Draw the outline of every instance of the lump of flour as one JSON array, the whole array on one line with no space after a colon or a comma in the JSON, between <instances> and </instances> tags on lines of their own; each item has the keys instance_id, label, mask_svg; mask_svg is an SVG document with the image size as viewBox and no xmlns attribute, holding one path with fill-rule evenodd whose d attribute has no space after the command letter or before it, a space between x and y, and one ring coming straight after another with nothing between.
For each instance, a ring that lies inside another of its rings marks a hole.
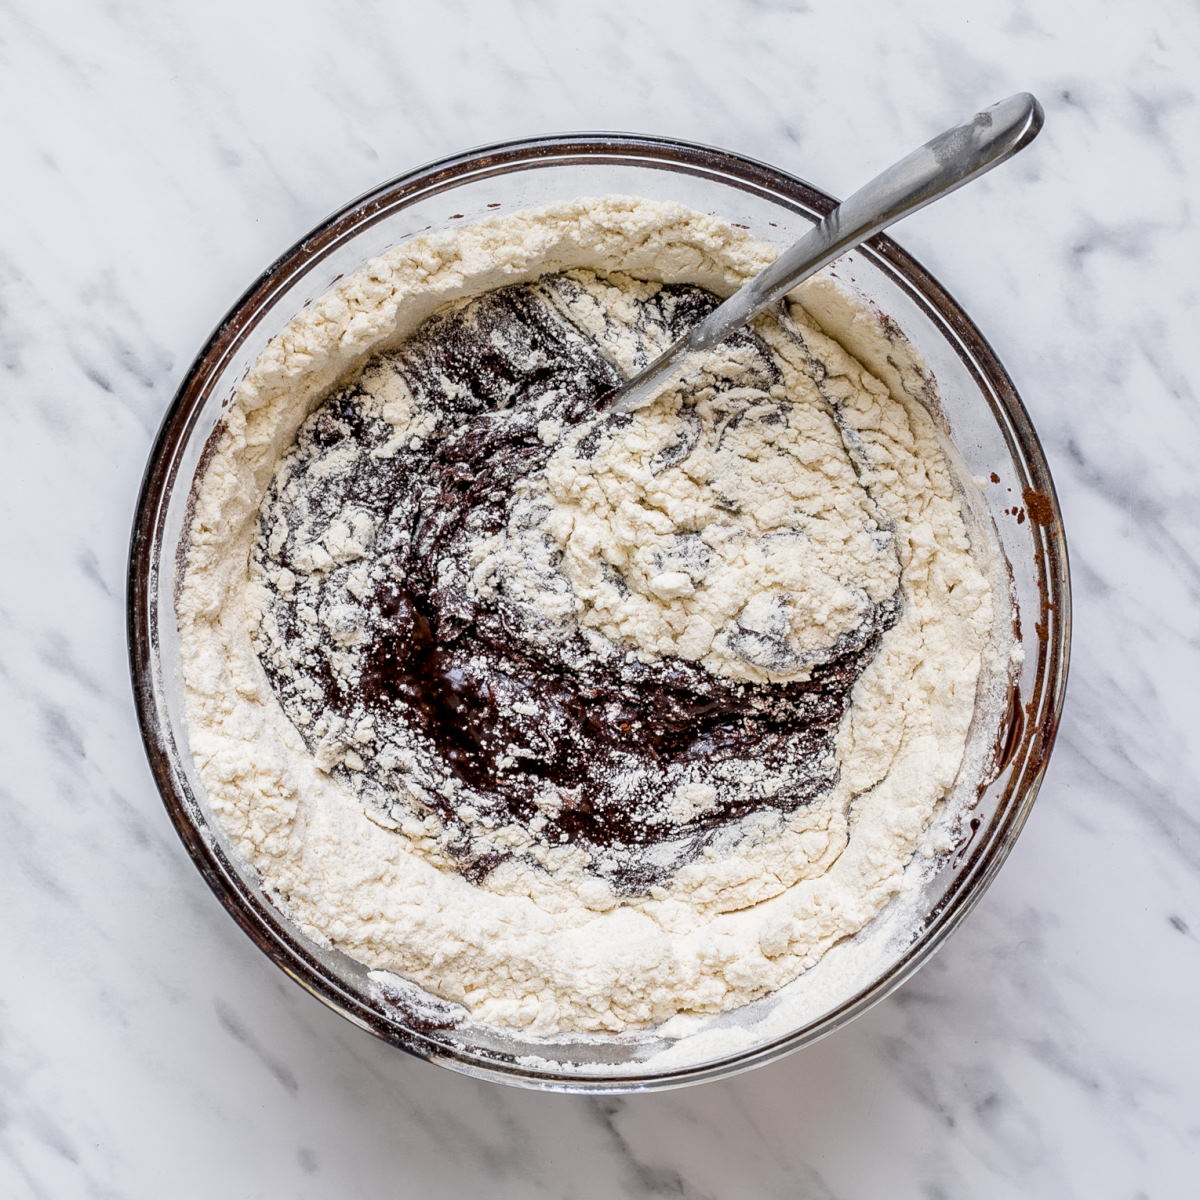
<instances>
[{"instance_id":1,"label":"lump of flour","mask_svg":"<svg viewBox=\"0 0 1200 1200\"><path fill-rule=\"evenodd\" d=\"M708 354L642 413L596 416L593 403L706 314L766 254L732 228L670 206L613 199L517 215L401 248L298 319L246 381L200 487L178 614L187 655L192 741L213 805L269 886L308 929L373 967L409 978L478 1019L538 1032L624 1030L743 1003L777 988L871 918L893 892L921 833L959 768L994 615L992 595L929 415L915 399L894 395L792 305ZM372 330L350 366L346 346L366 310ZM407 309L425 315L404 331L395 322Z\"/></svg>"}]
</instances>

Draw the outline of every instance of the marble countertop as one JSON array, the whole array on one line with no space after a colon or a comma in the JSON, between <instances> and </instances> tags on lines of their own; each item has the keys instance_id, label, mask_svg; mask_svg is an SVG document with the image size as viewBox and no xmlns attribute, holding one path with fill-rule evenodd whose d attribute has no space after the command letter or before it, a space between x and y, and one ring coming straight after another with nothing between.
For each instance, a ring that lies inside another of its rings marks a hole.
<instances>
[{"instance_id":1,"label":"marble countertop","mask_svg":"<svg viewBox=\"0 0 1200 1200\"><path fill-rule=\"evenodd\" d=\"M0 484L9 516L0 527L0 672L5 770L0 788L0 892L6 949L0 998L0 1195L7 1197L617 1197L1187 1197L1200 1180L1200 736L1200 536L1196 201L1200 195L1199 22L1191 0L824 5L766 0L588 5L525 3L64 4L0 2L0 140L5 218L0 236ZM1041 796L1018 847L976 913L916 979L838 1035L765 1069L676 1093L600 1100L529 1093L463 1079L390 1050L321 1007L263 959L210 894L173 834L143 760L126 673L123 589L128 530L148 445L183 371L217 319L261 268L328 212L384 178L459 148L538 132L616 128L696 139L770 160L842 195L896 154L988 102L1026 88L1045 102L1046 131L1026 156L902 225L897 236L971 312L1010 369L1042 434L1060 492L1073 556L1076 622L1068 711Z\"/></svg>"}]
</instances>

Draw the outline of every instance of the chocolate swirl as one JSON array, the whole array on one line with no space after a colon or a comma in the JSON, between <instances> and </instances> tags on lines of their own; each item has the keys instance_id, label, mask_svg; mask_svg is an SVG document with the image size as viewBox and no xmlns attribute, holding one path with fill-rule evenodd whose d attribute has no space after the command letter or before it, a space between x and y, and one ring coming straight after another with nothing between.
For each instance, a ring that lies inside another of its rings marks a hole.
<instances>
[{"instance_id":1,"label":"chocolate swirl","mask_svg":"<svg viewBox=\"0 0 1200 1200\"><path fill-rule=\"evenodd\" d=\"M574 278L554 276L492 292L431 318L399 348L376 361L364 379L329 396L304 423L264 502L251 567L268 594L256 642L274 694L310 748L384 822L437 814L445 853L465 876L476 882L512 853L540 863L557 846L582 850L591 870L624 894L642 894L736 830L750 813L784 814L813 801L837 780L834 742L851 690L899 612L898 596L870 606L862 623L819 656L806 679L777 683L732 683L677 657L644 662L569 625L552 639L528 636L536 614L501 588L484 600L471 585L472 547L509 527L515 487L542 470L555 448L538 435L546 424L574 424L621 378L599 345L568 319ZM637 310L647 355L712 310L717 297L694 286L663 286ZM402 438L371 380L401 378L423 433ZM687 780L711 781L715 799L700 813L671 820L663 797ZM759 387L778 380L778 368L764 343L746 331ZM661 470L686 457L697 432L685 409L678 444L659 456ZM581 453L619 432L627 417L598 420ZM551 571L547 589L565 586ZM329 539L335 525L350 536Z\"/></svg>"}]
</instances>

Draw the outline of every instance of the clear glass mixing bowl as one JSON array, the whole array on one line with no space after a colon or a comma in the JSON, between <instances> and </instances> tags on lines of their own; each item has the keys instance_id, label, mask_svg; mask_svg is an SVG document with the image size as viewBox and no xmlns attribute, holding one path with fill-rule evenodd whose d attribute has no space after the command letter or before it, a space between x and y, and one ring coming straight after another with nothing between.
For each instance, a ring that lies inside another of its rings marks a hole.
<instances>
[{"instance_id":1,"label":"clear glass mixing bowl","mask_svg":"<svg viewBox=\"0 0 1200 1200\"><path fill-rule=\"evenodd\" d=\"M773 167L713 148L636 135L559 135L502 144L451 157L392 180L334 214L266 270L225 317L193 363L166 416L149 461L132 537L129 583L129 636L133 682L145 746L163 800L195 864L236 921L277 965L323 1002L380 1038L415 1055L474 1076L559 1091L639 1091L717 1078L777 1058L842 1026L899 985L921 965L972 908L1008 854L1031 808L1055 737L1065 684L1070 628L1069 573L1060 513L1041 446L1011 380L976 327L934 279L887 237L878 237L834 266L838 279L898 324L936 377L943 420L971 474L992 481L983 491L1011 570L1024 661L1014 681L993 779L962 781L973 806L951 829L955 845L926 858L917 892L919 911L884 955L855 955L854 942L835 947L810 974L824 972L811 1004L781 1025L782 993L718 1018L670 1046L653 1036L544 1043L486 1031L464 1034L416 1027L369 985L363 965L316 944L265 897L255 873L242 862L209 810L187 748L179 642L173 608L177 567L187 526L189 496L205 446L237 383L265 346L302 307L371 259L415 234L508 211L586 196L619 193L678 202L743 226L782 250L836 201Z\"/></svg>"}]
</instances>

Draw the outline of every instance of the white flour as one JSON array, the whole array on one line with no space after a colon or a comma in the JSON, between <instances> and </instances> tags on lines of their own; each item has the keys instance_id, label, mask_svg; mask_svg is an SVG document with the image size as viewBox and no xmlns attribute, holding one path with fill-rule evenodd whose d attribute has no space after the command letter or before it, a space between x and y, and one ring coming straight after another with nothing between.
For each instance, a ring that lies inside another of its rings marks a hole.
<instances>
[{"instance_id":1,"label":"white flour","mask_svg":"<svg viewBox=\"0 0 1200 1200\"><path fill-rule=\"evenodd\" d=\"M473 539L468 588L482 604L498 595L531 614L519 636L548 642L576 629L599 654L629 655L646 664L679 658L736 687L802 681L897 591L902 608L857 681L835 739L836 782L807 805L768 819L752 812L734 831L642 894L623 894L574 847L542 847L526 828L472 825L472 836L516 851L476 886L451 867L443 823L415 800L372 812L348 779L380 752L369 722L327 738L315 754L281 708L261 665L267 593L344 573L348 600L306 627L338 685L354 686L362 631L353 594L365 590L377 529L368 513L347 509L325 520L287 572L250 578L259 513L279 463L316 402L381 348L394 346L449 300L576 267L629 274L651 282L582 275L568 316L626 372L654 345L637 327L637 306L665 279L727 293L769 261L771 251L717 220L668 205L611 197L519 214L406 243L323 297L272 344L238 391L196 494L195 518L179 601L192 749L213 808L270 890L311 934L375 968L405 976L484 1022L534 1033L622 1031L736 1007L770 993L815 964L832 944L863 929L900 888L904 868L959 768L995 617L991 587L977 560L993 548L972 545L932 420L919 403L873 377L792 303L787 326L761 318L754 327L778 363L778 379L756 379L741 349L718 350L684 389L666 395L587 454L579 448L587 432L544 421L537 433L556 448L545 469L519 484L504 528ZM681 769L662 797L662 822L682 827L701 819L733 788L773 786L743 760L734 771ZM385 457L436 435L436 425L383 365L362 377L372 408L395 436L372 453ZM314 461L325 472L341 470L334 451ZM321 695L312 694L310 718L321 721Z\"/></svg>"}]
</instances>

